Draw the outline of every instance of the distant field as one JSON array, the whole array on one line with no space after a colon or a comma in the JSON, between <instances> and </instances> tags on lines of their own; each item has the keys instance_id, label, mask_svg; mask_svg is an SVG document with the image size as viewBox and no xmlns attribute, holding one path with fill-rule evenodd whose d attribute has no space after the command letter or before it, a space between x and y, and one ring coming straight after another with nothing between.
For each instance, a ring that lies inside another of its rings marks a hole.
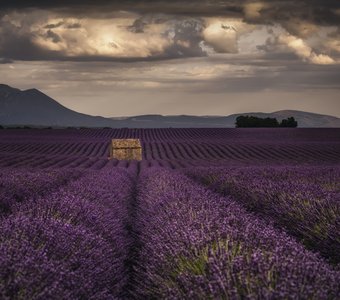
<instances>
[{"instance_id":1,"label":"distant field","mask_svg":"<svg viewBox=\"0 0 340 300\"><path fill-rule=\"evenodd\" d=\"M340 129L285 129L280 129L109 129L28 130L0 130L0 167L24 167L53 168L58 167L93 169L116 166L128 167L130 162L120 161L108 161L110 139L117 138L140 138L143 146L143 161L138 166L161 166L173 168L196 166L208 166L235 163L239 164L274 163L331 163L338 163L340 155Z\"/></svg>"},{"instance_id":2,"label":"distant field","mask_svg":"<svg viewBox=\"0 0 340 300\"><path fill-rule=\"evenodd\" d=\"M286 299L338 299L340 292L340 129L281 129L130 129L0 130L0 299ZM143 151L143 161L108 160L111 139L137 138L141 140Z\"/></svg>"}]
</instances>

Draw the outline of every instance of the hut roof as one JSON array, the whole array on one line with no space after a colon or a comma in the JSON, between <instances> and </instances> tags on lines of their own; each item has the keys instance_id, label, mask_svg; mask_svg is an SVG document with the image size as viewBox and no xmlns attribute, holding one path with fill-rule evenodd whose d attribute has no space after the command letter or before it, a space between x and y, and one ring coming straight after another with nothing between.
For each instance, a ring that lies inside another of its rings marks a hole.
<instances>
[{"instance_id":1,"label":"hut roof","mask_svg":"<svg viewBox=\"0 0 340 300\"><path fill-rule=\"evenodd\" d=\"M139 139L112 139L112 147L116 149L125 148L141 148L141 144Z\"/></svg>"}]
</instances>

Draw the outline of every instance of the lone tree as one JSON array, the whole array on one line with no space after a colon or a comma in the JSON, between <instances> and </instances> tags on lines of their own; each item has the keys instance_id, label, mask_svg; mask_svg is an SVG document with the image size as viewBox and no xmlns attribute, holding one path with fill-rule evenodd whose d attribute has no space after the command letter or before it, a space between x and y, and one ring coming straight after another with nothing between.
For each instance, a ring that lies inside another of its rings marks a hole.
<instances>
[{"instance_id":1,"label":"lone tree","mask_svg":"<svg viewBox=\"0 0 340 300\"><path fill-rule=\"evenodd\" d=\"M298 124L294 117L289 117L288 119L284 119L279 123L276 118L261 118L253 116L247 116L240 116L236 118L236 127L256 127L260 128L269 127L297 127Z\"/></svg>"}]
</instances>

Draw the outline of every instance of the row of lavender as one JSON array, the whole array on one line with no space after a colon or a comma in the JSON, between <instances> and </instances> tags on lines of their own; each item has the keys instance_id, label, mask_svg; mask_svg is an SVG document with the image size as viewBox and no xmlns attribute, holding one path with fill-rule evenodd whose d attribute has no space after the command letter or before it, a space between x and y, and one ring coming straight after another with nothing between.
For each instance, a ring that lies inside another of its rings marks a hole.
<instances>
[{"instance_id":1,"label":"row of lavender","mask_svg":"<svg viewBox=\"0 0 340 300\"><path fill-rule=\"evenodd\" d=\"M137 226L141 244L141 249L137 272L138 286L135 294L142 299L335 299L340 293L339 283L340 272L335 270L317 255L307 250L292 237L268 223L247 212L230 197L222 197L208 190L182 174L164 169L151 168L142 171L138 187L138 203Z\"/></svg>"},{"instance_id":2,"label":"row of lavender","mask_svg":"<svg viewBox=\"0 0 340 300\"><path fill-rule=\"evenodd\" d=\"M207 147L199 145L192 145L189 147L178 145L173 145L168 149L173 149L171 153L166 151L158 152L148 146L144 148L144 164L154 165L155 164L172 168L178 168L194 166L203 166L238 165L255 164L260 165L264 163L282 164L280 165L303 163L303 164L324 165L339 164L339 160L340 150L330 150L331 146L323 146L315 147L311 151L307 145L304 149L297 146L292 146L289 151L276 150L272 147L268 147L245 145L238 147L234 147L218 145L214 145ZM10 151L5 153L0 153L0 168L20 168L24 167L44 169L67 168L74 168L98 170L107 167L124 165L129 167L129 162L126 161L108 160L107 156L101 157L77 155L63 155L27 154L12 152Z\"/></svg>"},{"instance_id":3,"label":"row of lavender","mask_svg":"<svg viewBox=\"0 0 340 300\"><path fill-rule=\"evenodd\" d=\"M0 203L6 203L2 207L0 218L0 299L115 299L122 296L129 277L129 271L126 267L131 240L127 229L130 221L129 208L133 187L133 178L125 169L118 168L99 172L88 171L79 178L79 173L60 171L49 172L45 171L2 171L0 177L0 187L2 197Z\"/></svg>"},{"instance_id":4,"label":"row of lavender","mask_svg":"<svg viewBox=\"0 0 340 300\"><path fill-rule=\"evenodd\" d=\"M340 262L340 166L326 167L291 167L277 166L275 167L215 168L194 168L187 171L189 175L205 184L213 190L224 195L231 195L250 211L255 213L283 228L302 242L308 248L318 252L335 264Z\"/></svg>"},{"instance_id":5,"label":"row of lavender","mask_svg":"<svg viewBox=\"0 0 340 300\"><path fill-rule=\"evenodd\" d=\"M80 172L76 170L59 170L39 171L39 172L30 170L27 168L15 170L9 168L7 169L1 169L0 174L0 218L11 213L13 207L30 199L48 194L71 181L80 177Z\"/></svg>"},{"instance_id":6,"label":"row of lavender","mask_svg":"<svg viewBox=\"0 0 340 300\"><path fill-rule=\"evenodd\" d=\"M57 129L53 130L37 129L32 130L28 129L20 129L0 130L0 140L13 141L23 140L28 141L46 139L53 141L61 141L78 139L83 140L101 140L117 138L138 138L147 141L163 141L174 140L178 141L182 140L186 141L201 140L199 139L211 140L246 141L257 141L260 135L263 140L270 141L298 142L311 141L321 142L338 141L340 128L245 128L149 128L145 129L141 128L94 129L88 128L86 129Z\"/></svg>"},{"instance_id":7,"label":"row of lavender","mask_svg":"<svg viewBox=\"0 0 340 300\"><path fill-rule=\"evenodd\" d=\"M340 148L339 129L231 129L213 129L119 129L49 130L0 130L0 167L24 167L52 168L67 167L72 168L79 167L84 168L99 169L105 166L109 151L110 138L140 138L143 146L143 159L149 161L173 161L199 165L204 165L205 162L243 162L260 163L264 161L299 163L339 163Z\"/></svg>"},{"instance_id":8,"label":"row of lavender","mask_svg":"<svg viewBox=\"0 0 340 300\"><path fill-rule=\"evenodd\" d=\"M220 197L180 173L162 168L139 168L135 161L125 170L121 168L106 169L101 171L88 171L79 178L80 174L74 171L34 172L23 171L1 172L0 185L3 191L10 190L6 197L7 209L1 212L0 229L0 299L103 299L126 298L133 296L137 298L195 299L222 298L270 298L333 299L340 293L339 286L340 274L319 257L307 250L284 232L248 213L230 197ZM137 188L134 183L134 176L141 171ZM18 198L13 191L20 191ZM137 192L136 202L132 197Z\"/></svg>"}]
</instances>

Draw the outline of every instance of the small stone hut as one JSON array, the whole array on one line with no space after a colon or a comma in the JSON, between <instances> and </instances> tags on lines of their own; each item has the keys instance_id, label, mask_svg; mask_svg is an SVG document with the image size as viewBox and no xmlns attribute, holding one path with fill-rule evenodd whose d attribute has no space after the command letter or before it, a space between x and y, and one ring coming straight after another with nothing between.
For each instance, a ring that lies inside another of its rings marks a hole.
<instances>
[{"instance_id":1,"label":"small stone hut","mask_svg":"<svg viewBox=\"0 0 340 300\"><path fill-rule=\"evenodd\" d=\"M141 143L139 139L112 139L110 150L110 158L114 158L120 160L136 160L141 161L142 159L142 148Z\"/></svg>"}]
</instances>

